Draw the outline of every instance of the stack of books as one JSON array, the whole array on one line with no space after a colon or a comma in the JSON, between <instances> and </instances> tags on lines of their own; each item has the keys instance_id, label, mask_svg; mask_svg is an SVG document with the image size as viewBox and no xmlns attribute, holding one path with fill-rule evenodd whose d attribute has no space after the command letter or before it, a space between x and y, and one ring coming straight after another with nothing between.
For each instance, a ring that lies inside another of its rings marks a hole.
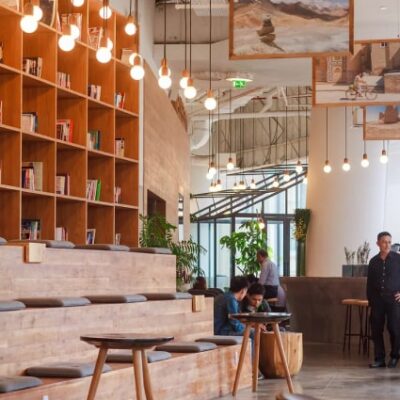
<instances>
[{"instance_id":1,"label":"stack of books","mask_svg":"<svg viewBox=\"0 0 400 400\"><path fill-rule=\"evenodd\" d=\"M121 187L116 186L115 188L114 186L114 203L120 203L121 199L121 191L122 193Z\"/></svg>"},{"instance_id":2,"label":"stack of books","mask_svg":"<svg viewBox=\"0 0 400 400\"><path fill-rule=\"evenodd\" d=\"M123 138L116 138L115 141L115 155L119 157L124 157L125 143L125 139Z\"/></svg>"},{"instance_id":3,"label":"stack of books","mask_svg":"<svg viewBox=\"0 0 400 400\"><path fill-rule=\"evenodd\" d=\"M100 150L100 142L101 132L98 130L90 130L87 135L87 146L89 150Z\"/></svg>"},{"instance_id":4,"label":"stack of books","mask_svg":"<svg viewBox=\"0 0 400 400\"><path fill-rule=\"evenodd\" d=\"M22 219L21 224L21 239L24 240L39 240L41 237L41 225L40 220L36 219Z\"/></svg>"},{"instance_id":5,"label":"stack of books","mask_svg":"<svg viewBox=\"0 0 400 400\"><path fill-rule=\"evenodd\" d=\"M70 193L70 175L68 174L57 174L56 179L56 194L65 195L69 195Z\"/></svg>"},{"instance_id":6,"label":"stack of books","mask_svg":"<svg viewBox=\"0 0 400 400\"><path fill-rule=\"evenodd\" d=\"M120 108L124 108L125 97L125 93L123 92L119 92L115 93L115 98L114 103L116 107Z\"/></svg>"},{"instance_id":7,"label":"stack of books","mask_svg":"<svg viewBox=\"0 0 400 400\"><path fill-rule=\"evenodd\" d=\"M21 127L22 131L27 132L37 132L38 130L38 117L36 112L26 112L28 113L23 113L21 119Z\"/></svg>"},{"instance_id":8,"label":"stack of books","mask_svg":"<svg viewBox=\"0 0 400 400\"><path fill-rule=\"evenodd\" d=\"M56 124L57 130L57 138L64 141L71 142L72 142L73 130L73 120L71 119L58 119Z\"/></svg>"},{"instance_id":9,"label":"stack of books","mask_svg":"<svg viewBox=\"0 0 400 400\"><path fill-rule=\"evenodd\" d=\"M55 240L62 241L67 241L68 239L68 233L66 228L64 227L56 227L55 234Z\"/></svg>"},{"instance_id":10,"label":"stack of books","mask_svg":"<svg viewBox=\"0 0 400 400\"><path fill-rule=\"evenodd\" d=\"M100 200L101 188L101 180L93 179L89 179L88 181L87 179L86 194L86 198L91 201L98 201Z\"/></svg>"},{"instance_id":11,"label":"stack of books","mask_svg":"<svg viewBox=\"0 0 400 400\"><path fill-rule=\"evenodd\" d=\"M61 72L57 72L57 83L59 87L70 89L71 87L71 79L70 74L65 73Z\"/></svg>"},{"instance_id":12,"label":"stack of books","mask_svg":"<svg viewBox=\"0 0 400 400\"><path fill-rule=\"evenodd\" d=\"M88 86L88 96L96 100L100 101L101 99L101 86L99 85L95 85L91 84L89 85Z\"/></svg>"},{"instance_id":13,"label":"stack of books","mask_svg":"<svg viewBox=\"0 0 400 400\"><path fill-rule=\"evenodd\" d=\"M22 162L22 187L26 189L43 191L43 162Z\"/></svg>"},{"instance_id":14,"label":"stack of books","mask_svg":"<svg viewBox=\"0 0 400 400\"><path fill-rule=\"evenodd\" d=\"M41 77L42 74L43 60L41 57L24 57L23 60L23 72L39 77Z\"/></svg>"}]
</instances>

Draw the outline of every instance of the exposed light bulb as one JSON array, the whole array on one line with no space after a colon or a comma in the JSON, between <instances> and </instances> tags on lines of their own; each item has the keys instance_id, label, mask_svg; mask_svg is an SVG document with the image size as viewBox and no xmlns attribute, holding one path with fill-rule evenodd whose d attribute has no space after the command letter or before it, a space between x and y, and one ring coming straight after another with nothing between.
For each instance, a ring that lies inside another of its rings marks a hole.
<instances>
[{"instance_id":1,"label":"exposed light bulb","mask_svg":"<svg viewBox=\"0 0 400 400\"><path fill-rule=\"evenodd\" d=\"M210 111L214 110L217 106L217 102L213 95L213 92L210 90L208 90L207 95L207 97L204 103L205 108Z\"/></svg>"},{"instance_id":2,"label":"exposed light bulb","mask_svg":"<svg viewBox=\"0 0 400 400\"><path fill-rule=\"evenodd\" d=\"M328 159L327 161L326 159L325 164L323 168L323 171L327 174L331 173L332 169L331 165L330 164Z\"/></svg>"},{"instance_id":3,"label":"exposed light bulb","mask_svg":"<svg viewBox=\"0 0 400 400\"><path fill-rule=\"evenodd\" d=\"M105 20L110 18L112 14L112 10L111 9L108 5L104 5L106 6L101 7L99 11L99 14L102 19L106 19Z\"/></svg>"},{"instance_id":4,"label":"exposed light bulb","mask_svg":"<svg viewBox=\"0 0 400 400\"><path fill-rule=\"evenodd\" d=\"M214 174L212 174L208 171L206 175L206 177L208 180L212 180L214 176Z\"/></svg>"},{"instance_id":5,"label":"exposed light bulb","mask_svg":"<svg viewBox=\"0 0 400 400\"><path fill-rule=\"evenodd\" d=\"M296 173L299 174L303 172L303 167L300 161L299 159L296 165Z\"/></svg>"},{"instance_id":6,"label":"exposed light bulb","mask_svg":"<svg viewBox=\"0 0 400 400\"><path fill-rule=\"evenodd\" d=\"M272 185L273 188L278 188L280 186L279 179L276 177L275 177L273 182Z\"/></svg>"},{"instance_id":7,"label":"exposed light bulb","mask_svg":"<svg viewBox=\"0 0 400 400\"><path fill-rule=\"evenodd\" d=\"M21 19L20 22L20 26L23 32L28 33L32 33L36 31L38 27L38 21L35 19L34 14L34 8L33 3L29 2L24 5L24 15Z\"/></svg>"},{"instance_id":8,"label":"exposed light bulb","mask_svg":"<svg viewBox=\"0 0 400 400\"><path fill-rule=\"evenodd\" d=\"M59 38L58 43L60 49L66 52L68 52L74 49L75 45L75 41L72 35L66 35L64 34Z\"/></svg>"},{"instance_id":9,"label":"exposed light bulb","mask_svg":"<svg viewBox=\"0 0 400 400\"><path fill-rule=\"evenodd\" d=\"M71 31L71 35L74 40L78 40L80 36L80 31L79 27L75 24L70 24Z\"/></svg>"},{"instance_id":10,"label":"exposed light bulb","mask_svg":"<svg viewBox=\"0 0 400 400\"><path fill-rule=\"evenodd\" d=\"M262 218L259 218L258 223L259 229L262 230L265 228L265 223Z\"/></svg>"},{"instance_id":11,"label":"exposed light bulb","mask_svg":"<svg viewBox=\"0 0 400 400\"><path fill-rule=\"evenodd\" d=\"M160 69L159 67L158 74L160 78L163 75L168 75L170 78L171 74L171 71L167 64L167 63L166 59L162 59Z\"/></svg>"},{"instance_id":12,"label":"exposed light bulb","mask_svg":"<svg viewBox=\"0 0 400 400\"><path fill-rule=\"evenodd\" d=\"M235 168L232 157L229 157L228 161L227 166L226 165L227 170L233 170Z\"/></svg>"},{"instance_id":13,"label":"exposed light bulb","mask_svg":"<svg viewBox=\"0 0 400 400\"><path fill-rule=\"evenodd\" d=\"M343 163L342 166L343 171L347 172L350 171L351 167L351 166L348 159L346 158L345 158Z\"/></svg>"},{"instance_id":14,"label":"exposed light bulb","mask_svg":"<svg viewBox=\"0 0 400 400\"><path fill-rule=\"evenodd\" d=\"M162 59L161 69L161 73L159 78L158 81L160 88L164 89L168 89L171 87L172 83L170 70L168 67L166 59Z\"/></svg>"},{"instance_id":15,"label":"exposed light bulb","mask_svg":"<svg viewBox=\"0 0 400 400\"><path fill-rule=\"evenodd\" d=\"M388 156L386 150L383 149L380 157L380 161L383 165L384 164L388 163Z\"/></svg>"},{"instance_id":16,"label":"exposed light bulb","mask_svg":"<svg viewBox=\"0 0 400 400\"><path fill-rule=\"evenodd\" d=\"M111 51L103 44L97 49L96 54L96 58L99 62L104 64L109 62L111 60L112 56Z\"/></svg>"},{"instance_id":17,"label":"exposed light bulb","mask_svg":"<svg viewBox=\"0 0 400 400\"><path fill-rule=\"evenodd\" d=\"M283 179L286 183L287 182L290 180L290 175L287 170L286 172L285 170L285 174L283 175Z\"/></svg>"},{"instance_id":18,"label":"exposed light bulb","mask_svg":"<svg viewBox=\"0 0 400 400\"><path fill-rule=\"evenodd\" d=\"M42 18L43 16L43 12L39 5L34 5L33 8L33 16L35 19L35 20L39 22Z\"/></svg>"},{"instance_id":19,"label":"exposed light bulb","mask_svg":"<svg viewBox=\"0 0 400 400\"><path fill-rule=\"evenodd\" d=\"M308 177L309 176L305 175L303 181L301 182L305 185L309 184L308 183Z\"/></svg>"},{"instance_id":20,"label":"exposed light bulb","mask_svg":"<svg viewBox=\"0 0 400 400\"><path fill-rule=\"evenodd\" d=\"M136 57L140 57L138 53L133 53L129 56L128 60L129 64L133 66L135 63L135 61Z\"/></svg>"},{"instance_id":21,"label":"exposed light bulb","mask_svg":"<svg viewBox=\"0 0 400 400\"><path fill-rule=\"evenodd\" d=\"M137 27L134 21L134 20L133 16L129 15L127 21L127 22L124 28L125 32L128 36L132 36L136 34L137 30Z\"/></svg>"},{"instance_id":22,"label":"exposed light bulb","mask_svg":"<svg viewBox=\"0 0 400 400\"><path fill-rule=\"evenodd\" d=\"M222 189L222 184L220 179L218 179L216 184L215 187L215 191L221 191Z\"/></svg>"},{"instance_id":23,"label":"exposed light bulb","mask_svg":"<svg viewBox=\"0 0 400 400\"><path fill-rule=\"evenodd\" d=\"M233 186L233 190L239 190L239 188L236 182L235 182Z\"/></svg>"},{"instance_id":24,"label":"exposed light bulb","mask_svg":"<svg viewBox=\"0 0 400 400\"><path fill-rule=\"evenodd\" d=\"M241 190L245 190L246 188L246 186L243 180L242 179L239 183L238 188Z\"/></svg>"},{"instance_id":25,"label":"exposed light bulb","mask_svg":"<svg viewBox=\"0 0 400 400\"><path fill-rule=\"evenodd\" d=\"M144 78L145 72L144 68L140 64L138 65L134 65L130 70L130 75L132 78L133 79L138 81Z\"/></svg>"},{"instance_id":26,"label":"exposed light bulb","mask_svg":"<svg viewBox=\"0 0 400 400\"><path fill-rule=\"evenodd\" d=\"M368 157L366 153L364 153L363 156L361 163L361 165L363 168L367 168L369 166L369 162Z\"/></svg>"},{"instance_id":27,"label":"exposed light bulb","mask_svg":"<svg viewBox=\"0 0 400 400\"><path fill-rule=\"evenodd\" d=\"M214 176L217 172L217 171L213 162L211 162L209 168L208 172Z\"/></svg>"},{"instance_id":28,"label":"exposed light bulb","mask_svg":"<svg viewBox=\"0 0 400 400\"><path fill-rule=\"evenodd\" d=\"M113 48L113 43L111 39L107 37L107 46L106 46L111 52Z\"/></svg>"},{"instance_id":29,"label":"exposed light bulb","mask_svg":"<svg viewBox=\"0 0 400 400\"><path fill-rule=\"evenodd\" d=\"M84 0L72 0L72 5L75 7L79 7L83 6L84 2Z\"/></svg>"},{"instance_id":30,"label":"exposed light bulb","mask_svg":"<svg viewBox=\"0 0 400 400\"><path fill-rule=\"evenodd\" d=\"M180 86L182 89L186 89L188 83L189 75L188 71L187 70L183 70L181 76L180 83L179 81Z\"/></svg>"},{"instance_id":31,"label":"exposed light bulb","mask_svg":"<svg viewBox=\"0 0 400 400\"><path fill-rule=\"evenodd\" d=\"M197 89L194 87L193 80L190 76L187 82L187 86L184 90L184 96L188 99L190 100L196 97L197 93Z\"/></svg>"},{"instance_id":32,"label":"exposed light bulb","mask_svg":"<svg viewBox=\"0 0 400 400\"><path fill-rule=\"evenodd\" d=\"M255 179L252 179L250 184L250 188L252 189L256 189L256 184L254 180Z\"/></svg>"}]
</instances>

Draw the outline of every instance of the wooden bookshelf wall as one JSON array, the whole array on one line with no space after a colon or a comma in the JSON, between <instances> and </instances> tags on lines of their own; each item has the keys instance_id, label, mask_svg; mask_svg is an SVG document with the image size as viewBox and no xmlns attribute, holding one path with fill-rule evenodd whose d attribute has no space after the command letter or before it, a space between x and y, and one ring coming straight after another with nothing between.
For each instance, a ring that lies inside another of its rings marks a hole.
<instances>
[{"instance_id":1,"label":"wooden bookshelf wall","mask_svg":"<svg viewBox=\"0 0 400 400\"><path fill-rule=\"evenodd\" d=\"M110 36L114 44L112 60L106 64L99 63L95 56L96 51L88 45L88 27L102 27L102 21L97 13L102 3L92 1L79 8L72 7L69 0L59 0L58 5L59 14L77 12L82 14L82 29L81 38L71 52L64 52L57 45L61 32L55 28L40 23L37 32L30 34L23 33L19 26L21 13L0 4L0 40L3 44L4 61L0 65L0 100L2 104L2 122L0 126L0 158L2 173L0 185L0 236L10 239L19 239L21 235L21 219L41 219L41 239L55 239L55 227L65 227L68 232L68 239L76 243L86 243L86 229L96 228L96 243L114 243L116 233L121 233L121 244L137 245L138 235L138 110L139 84L130 78L130 67L120 61L121 49L128 48L137 51L137 35L130 37L124 33L125 17L114 12L107 23ZM43 191L23 189L21 174L22 162L43 161ZM68 142L57 139L56 125L57 119L73 119L73 142ZM40 78L23 72L23 57L43 57L43 70ZM21 114L25 112L36 112L38 116L38 132L24 132L21 128ZM86 179L101 179L101 195L98 201L86 200ZM56 194L56 174L70 174L70 195ZM87 134L88 130L101 130L100 150L90 150L87 145ZM57 72L69 73L71 78L71 89L66 89L57 85ZM123 158L115 155L115 138L125 138L125 153ZM88 97L89 84L101 85L101 101ZM114 105L115 92L125 92L125 104L123 109ZM114 203L114 186L122 187L120 204Z\"/></svg>"}]
</instances>

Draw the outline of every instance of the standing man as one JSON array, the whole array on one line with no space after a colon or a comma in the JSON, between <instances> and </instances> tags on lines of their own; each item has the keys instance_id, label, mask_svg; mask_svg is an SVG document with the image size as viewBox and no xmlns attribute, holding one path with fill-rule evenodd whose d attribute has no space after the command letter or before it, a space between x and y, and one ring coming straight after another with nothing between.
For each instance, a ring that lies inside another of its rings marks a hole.
<instances>
[{"instance_id":1,"label":"standing man","mask_svg":"<svg viewBox=\"0 0 400 400\"><path fill-rule=\"evenodd\" d=\"M371 310L371 331L374 344L375 360L370 365L371 368L380 368L386 366L385 359L385 351L383 334L385 322L387 319L387 326L390 336L391 347L390 360L388 363L388 368L396 368L399 359L400 343L400 255L391 251L391 234L387 232L380 232L377 237L377 242L380 252L370 260L368 269L367 288L367 296Z\"/></svg>"},{"instance_id":2,"label":"standing man","mask_svg":"<svg viewBox=\"0 0 400 400\"><path fill-rule=\"evenodd\" d=\"M269 298L276 298L278 295L279 279L279 275L278 270L276 264L271 261L268 257L268 254L266 250L261 249L257 251L257 260L260 265L261 269L260 277L258 282L265 286L265 292L264 297L268 299Z\"/></svg>"}]
</instances>

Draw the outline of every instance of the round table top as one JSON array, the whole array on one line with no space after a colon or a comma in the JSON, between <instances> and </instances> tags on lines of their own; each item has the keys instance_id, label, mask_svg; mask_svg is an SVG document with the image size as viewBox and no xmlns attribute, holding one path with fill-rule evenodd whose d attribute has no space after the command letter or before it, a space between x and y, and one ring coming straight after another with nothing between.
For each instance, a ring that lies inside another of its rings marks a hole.
<instances>
[{"instance_id":1,"label":"round table top","mask_svg":"<svg viewBox=\"0 0 400 400\"><path fill-rule=\"evenodd\" d=\"M148 334L122 333L113 333L111 334L107 334L89 335L81 336L81 340L98 347L117 349L144 349L149 348L166 343L174 339L174 336L164 336Z\"/></svg>"},{"instance_id":2,"label":"round table top","mask_svg":"<svg viewBox=\"0 0 400 400\"><path fill-rule=\"evenodd\" d=\"M276 322L281 322L287 320L291 317L291 313L265 312L258 312L254 313L246 313L230 314L230 318L236 319L242 322L262 323L264 324Z\"/></svg>"}]
</instances>

